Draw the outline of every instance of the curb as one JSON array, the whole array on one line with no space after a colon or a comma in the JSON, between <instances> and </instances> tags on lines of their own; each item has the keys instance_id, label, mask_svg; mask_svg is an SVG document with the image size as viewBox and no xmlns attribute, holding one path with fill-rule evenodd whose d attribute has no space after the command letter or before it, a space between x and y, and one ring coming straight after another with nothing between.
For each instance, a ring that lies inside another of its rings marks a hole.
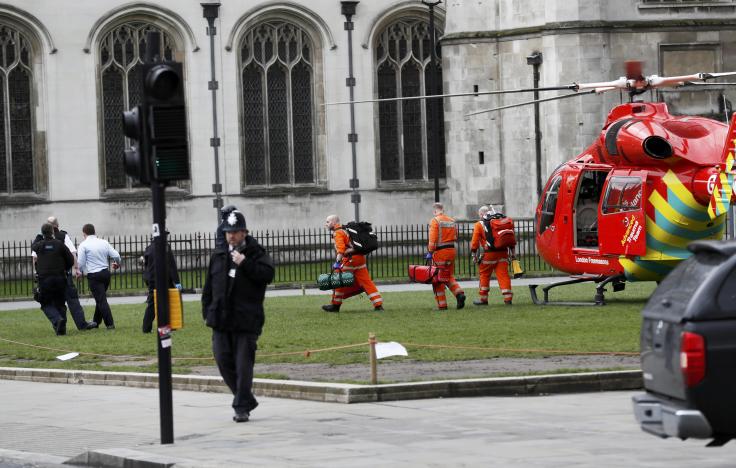
<instances>
[{"instance_id":1,"label":"curb","mask_svg":"<svg viewBox=\"0 0 736 468\"><path fill-rule=\"evenodd\" d=\"M643 388L642 372L638 370L616 371L473 379L466 379L375 385L365 385L262 379L254 379L254 393L259 396L350 404L355 403L407 400L413 399L491 396L521 396L626 390L635 390ZM89 371L0 367L0 379L50 383L101 385L110 385L143 388L158 388L158 374L145 373ZM203 376L172 375L172 389L179 390L205 392L230 393L221 377Z\"/></svg>"}]
</instances>

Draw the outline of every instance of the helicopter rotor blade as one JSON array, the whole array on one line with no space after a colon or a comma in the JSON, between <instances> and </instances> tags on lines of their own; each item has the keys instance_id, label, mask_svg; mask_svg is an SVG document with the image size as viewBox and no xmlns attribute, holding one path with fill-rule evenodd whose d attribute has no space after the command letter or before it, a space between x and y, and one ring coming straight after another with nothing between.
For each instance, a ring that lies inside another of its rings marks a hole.
<instances>
[{"instance_id":1,"label":"helicopter rotor blade","mask_svg":"<svg viewBox=\"0 0 736 468\"><path fill-rule=\"evenodd\" d=\"M601 88L585 91L587 92L565 94L553 97L534 100L493 108L480 110L465 114L465 119L479 114L497 111L505 109L514 108L536 103L560 100L568 98L591 94L595 94L615 89L617 88L608 87L606 88Z\"/></svg>"},{"instance_id":2,"label":"helicopter rotor blade","mask_svg":"<svg viewBox=\"0 0 736 468\"><path fill-rule=\"evenodd\" d=\"M480 91L476 92L455 93L431 95L413 96L373 99L324 103L322 106L328 106L350 104L393 102L401 101L435 99L440 98L491 95L507 94L540 91L548 91L575 90L575 84L535 88L525 88L509 90Z\"/></svg>"},{"instance_id":3,"label":"helicopter rotor blade","mask_svg":"<svg viewBox=\"0 0 736 468\"><path fill-rule=\"evenodd\" d=\"M736 75L736 72L722 72L720 73L697 73L689 75L668 77L660 77L656 75L652 75L646 78L646 81L650 87L655 88L673 86L682 86L682 83L687 81L694 82L704 82L708 80L714 79L727 76L732 76Z\"/></svg>"},{"instance_id":4,"label":"helicopter rotor blade","mask_svg":"<svg viewBox=\"0 0 736 468\"><path fill-rule=\"evenodd\" d=\"M611 88L612 89L626 89L630 81L634 81L635 80L630 80L625 77L620 77L619 79L612 81L607 82L587 83L575 83L576 87L576 90L590 90Z\"/></svg>"},{"instance_id":5,"label":"helicopter rotor blade","mask_svg":"<svg viewBox=\"0 0 736 468\"><path fill-rule=\"evenodd\" d=\"M732 86L736 85L736 82L702 82L684 81L681 86L686 87L699 87L720 86Z\"/></svg>"}]
</instances>

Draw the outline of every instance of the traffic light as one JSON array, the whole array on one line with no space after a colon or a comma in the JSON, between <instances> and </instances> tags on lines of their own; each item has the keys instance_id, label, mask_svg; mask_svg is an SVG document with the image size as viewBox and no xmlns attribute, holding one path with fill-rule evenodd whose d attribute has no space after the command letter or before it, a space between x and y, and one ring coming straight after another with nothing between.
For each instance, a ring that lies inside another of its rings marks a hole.
<instances>
[{"instance_id":1,"label":"traffic light","mask_svg":"<svg viewBox=\"0 0 736 468\"><path fill-rule=\"evenodd\" d=\"M124 165L126 174L139 181L141 185L150 185L151 175L151 167L148 155L150 147L146 133L146 128L144 120L146 114L143 110L143 106L139 105L129 111L123 112L123 131L124 135L134 141L130 148L125 150L124 155Z\"/></svg>"},{"instance_id":2,"label":"traffic light","mask_svg":"<svg viewBox=\"0 0 736 468\"><path fill-rule=\"evenodd\" d=\"M188 141L187 124L181 64L174 62L156 62L141 64L139 77L143 86L142 103L129 111L123 112L123 133L136 143L124 153L125 172L143 185L149 185L152 180L163 182L189 179Z\"/></svg>"},{"instance_id":3,"label":"traffic light","mask_svg":"<svg viewBox=\"0 0 736 468\"><path fill-rule=\"evenodd\" d=\"M144 63L143 68L143 81L144 101L147 114L144 120L146 125L151 147L150 157L152 178L157 181L164 182L189 179L188 134L182 70L181 63L174 62Z\"/></svg>"}]
</instances>

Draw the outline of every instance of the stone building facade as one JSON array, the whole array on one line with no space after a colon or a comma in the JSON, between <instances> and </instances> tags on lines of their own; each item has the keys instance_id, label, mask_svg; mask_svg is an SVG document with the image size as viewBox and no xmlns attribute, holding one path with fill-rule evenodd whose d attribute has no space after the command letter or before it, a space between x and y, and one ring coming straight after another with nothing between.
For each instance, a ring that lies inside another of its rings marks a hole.
<instances>
[{"instance_id":1,"label":"stone building facade","mask_svg":"<svg viewBox=\"0 0 736 468\"><path fill-rule=\"evenodd\" d=\"M698 72L736 71L736 2L703 0L447 0L447 24L442 42L443 67L446 93L472 92L474 84L482 91L531 87L533 83L533 67L527 63L527 57L541 52L540 86L549 86L613 80L625 74L625 62L631 60L644 61L644 75L676 76ZM479 202L487 201L514 215L531 216L536 206L537 194L533 105L465 118L469 112L531 100L532 93L460 98L445 105L447 156L450 166L447 183L454 212L472 217ZM590 95L540 104L541 150L541 180L544 185L548 176L559 164L576 156L598 136L608 111L629 97L616 92L600 95ZM723 86L692 91L670 90L644 94L641 99L666 101L672 113L706 115L723 121L736 97L736 87ZM542 98L561 93L540 93Z\"/></svg>"},{"instance_id":2,"label":"stone building facade","mask_svg":"<svg viewBox=\"0 0 736 468\"><path fill-rule=\"evenodd\" d=\"M145 31L155 30L163 33L162 55L183 62L188 113L191 180L167 189L168 226L174 232L213 231L216 220L212 187L216 179L212 139L213 123L210 78L210 40L199 0L151 0L140 2L113 0L15 0L0 2L0 82L2 106L0 145L0 222L3 240L28 240L48 215L56 215L70 232L78 233L84 223L93 222L101 234L142 234L150 231L151 213L147 190L136 186L122 171L122 151L128 144L120 127L120 113L135 104L141 92L133 78L145 46ZM327 213L353 219L350 182L352 171L349 106L323 106L348 99L348 42L339 0L314 0L309 2L225 0L215 24L216 115L219 129L219 173L224 204L237 204L255 229L319 227ZM682 72L735 70L736 1L573 0L447 0L436 9L437 28L443 33L440 70L444 93L529 87L533 76L526 56L542 52L541 85L614 79L620 75L625 60L644 59L646 73L673 74ZM531 216L537 196L532 106L465 118L470 111L531 99L529 94L444 99L441 122L441 199L455 216L472 218L477 205L490 202L516 217ZM434 196L429 132L431 115L419 100L400 103L356 104L357 172L361 197L360 217L380 225L426 223ZM360 1L354 16L353 49L356 100L424 94L433 65L430 60L427 7L418 1ZM618 94L542 103L542 181L557 164L577 154L593 140ZM666 99L676 112L721 115L734 91L712 89L661 93L651 99Z\"/></svg>"}]
</instances>

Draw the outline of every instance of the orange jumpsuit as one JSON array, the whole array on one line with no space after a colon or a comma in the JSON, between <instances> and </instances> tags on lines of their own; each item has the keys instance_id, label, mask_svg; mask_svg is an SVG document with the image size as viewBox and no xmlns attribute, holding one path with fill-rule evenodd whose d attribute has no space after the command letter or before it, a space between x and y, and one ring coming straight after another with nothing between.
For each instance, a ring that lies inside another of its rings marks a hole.
<instances>
[{"instance_id":1,"label":"orange jumpsuit","mask_svg":"<svg viewBox=\"0 0 736 468\"><path fill-rule=\"evenodd\" d=\"M378 290L372 280L366 264L366 259L364 255L356 254L349 256L345 255L345 251L350 247L350 238L346 231L338 225L333 235L336 251L343 255L342 264L342 270L352 272L355 279L353 286L348 287L338 288L333 291L332 304L340 306L345 299L359 294L365 292L375 308L376 307L382 306L382 298Z\"/></svg>"},{"instance_id":2,"label":"orange jumpsuit","mask_svg":"<svg viewBox=\"0 0 736 468\"><path fill-rule=\"evenodd\" d=\"M456 252L455 243L457 239L457 231L454 219L444 214L438 216L433 218L430 222L428 251L432 253L433 264L444 270L444 277L450 279L446 282L433 282L432 286L439 309L447 309L447 302L445 292L445 286L447 286L455 297L464 293L454 276L454 263L456 256Z\"/></svg>"},{"instance_id":3,"label":"orange jumpsuit","mask_svg":"<svg viewBox=\"0 0 736 468\"><path fill-rule=\"evenodd\" d=\"M508 253L506 249L498 251L489 250L485 250L486 244L486 234L483 226L482 221L478 221L474 227L471 243L471 252L483 251L479 268L480 273L479 286L479 300L488 303L489 287L492 272L495 271L496 276L505 303L510 303L513 298L513 293L511 287L511 281L508 269Z\"/></svg>"}]
</instances>

